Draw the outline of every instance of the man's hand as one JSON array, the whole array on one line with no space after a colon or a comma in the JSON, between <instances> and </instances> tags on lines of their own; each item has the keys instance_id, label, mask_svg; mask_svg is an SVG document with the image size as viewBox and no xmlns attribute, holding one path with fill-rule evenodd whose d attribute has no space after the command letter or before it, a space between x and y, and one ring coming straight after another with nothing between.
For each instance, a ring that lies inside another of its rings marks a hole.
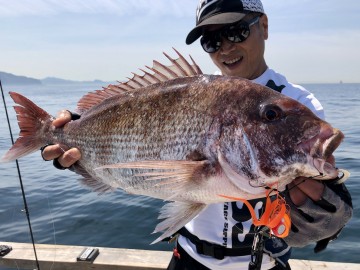
<instances>
[{"instance_id":1,"label":"man's hand","mask_svg":"<svg viewBox=\"0 0 360 270\"><path fill-rule=\"evenodd\" d=\"M288 185L289 195L292 201L296 206L300 206L304 204L308 198L313 199L311 200L316 201L320 200L323 194L324 188L324 184L320 181L307 178L303 177L298 177L292 182Z\"/></svg>"},{"instance_id":2,"label":"man's hand","mask_svg":"<svg viewBox=\"0 0 360 270\"><path fill-rule=\"evenodd\" d=\"M65 149L65 146L57 144L55 145L49 145L45 147L42 153L42 157L46 160L58 159L59 164L64 168L68 168L81 158L81 153L77 148ZM72 120L72 116L70 112L66 110L61 110L58 114L57 118L53 121L53 125L57 128L61 127Z\"/></svg>"}]
</instances>

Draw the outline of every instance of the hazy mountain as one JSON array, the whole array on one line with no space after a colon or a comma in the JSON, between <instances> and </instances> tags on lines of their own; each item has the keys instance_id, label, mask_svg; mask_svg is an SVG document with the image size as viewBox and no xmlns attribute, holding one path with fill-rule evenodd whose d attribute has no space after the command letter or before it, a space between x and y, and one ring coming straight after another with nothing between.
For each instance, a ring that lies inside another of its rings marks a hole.
<instances>
[{"instance_id":1,"label":"hazy mountain","mask_svg":"<svg viewBox=\"0 0 360 270\"><path fill-rule=\"evenodd\" d=\"M79 81L67 80L59 78L53 77L47 77L43 79L37 79L31 78L24 76L20 76L0 71L0 79L3 85L38 85L42 84L46 85L63 84L67 84L88 83L95 83L100 84L107 85L107 82L104 82L100 80L86 81Z\"/></svg>"},{"instance_id":2,"label":"hazy mountain","mask_svg":"<svg viewBox=\"0 0 360 270\"><path fill-rule=\"evenodd\" d=\"M42 84L41 80L36 79L23 76L18 76L10 73L2 72L0 70L0 77L2 84L11 85L30 85L28 84L34 85L38 85Z\"/></svg>"},{"instance_id":3,"label":"hazy mountain","mask_svg":"<svg viewBox=\"0 0 360 270\"><path fill-rule=\"evenodd\" d=\"M42 78L41 82L46 85L55 84L66 84L83 83L103 83L105 85L106 83L100 80L86 81L79 81L67 80L59 78L53 77L47 77L43 79Z\"/></svg>"}]
</instances>

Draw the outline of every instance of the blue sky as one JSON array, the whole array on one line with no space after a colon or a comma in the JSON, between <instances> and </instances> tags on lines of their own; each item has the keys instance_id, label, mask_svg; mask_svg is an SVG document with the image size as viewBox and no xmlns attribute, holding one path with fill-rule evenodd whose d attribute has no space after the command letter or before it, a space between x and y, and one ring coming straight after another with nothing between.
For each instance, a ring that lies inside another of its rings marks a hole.
<instances>
[{"instance_id":1,"label":"blue sky","mask_svg":"<svg viewBox=\"0 0 360 270\"><path fill-rule=\"evenodd\" d=\"M198 42L188 46L184 41L187 34L195 24L195 11L198 0L39 0L0 0L0 71L8 72L40 79L51 76L74 80L88 80L99 79L108 81L122 80L146 65L150 65L153 59L163 62L168 62L162 54L163 50L173 56L172 47L177 49L186 56L190 53L205 73L213 73L216 69ZM297 83L316 82L360 82L360 55L359 51L360 39L360 0L263 0L264 8L269 17L270 35L266 45L266 58L269 66L287 76L289 80Z\"/></svg>"}]
</instances>

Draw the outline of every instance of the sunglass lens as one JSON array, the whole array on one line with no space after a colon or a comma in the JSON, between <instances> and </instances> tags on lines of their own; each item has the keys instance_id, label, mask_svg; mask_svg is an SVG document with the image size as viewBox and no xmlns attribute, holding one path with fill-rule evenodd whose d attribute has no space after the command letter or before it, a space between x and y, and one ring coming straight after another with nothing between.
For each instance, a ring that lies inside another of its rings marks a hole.
<instances>
[{"instance_id":1,"label":"sunglass lens","mask_svg":"<svg viewBox=\"0 0 360 270\"><path fill-rule=\"evenodd\" d=\"M225 38L231 42L235 43L239 43L245 41L249 37L250 33L250 26L258 22L260 17L258 17L250 23L242 22L232 25L223 28L223 29L209 33L205 33L200 40L200 42L204 50L209 53L213 53L220 49L221 44L221 40L223 36Z\"/></svg>"},{"instance_id":2,"label":"sunglass lens","mask_svg":"<svg viewBox=\"0 0 360 270\"><path fill-rule=\"evenodd\" d=\"M200 40L203 50L209 53L213 53L217 51L220 47L221 45L221 41L220 36L216 35L203 35L201 39Z\"/></svg>"},{"instance_id":3,"label":"sunglass lens","mask_svg":"<svg viewBox=\"0 0 360 270\"><path fill-rule=\"evenodd\" d=\"M244 24L239 24L241 25L233 26L229 27L223 35L230 41L236 43L242 42L246 40L248 37L250 33L250 30L248 25Z\"/></svg>"}]
</instances>

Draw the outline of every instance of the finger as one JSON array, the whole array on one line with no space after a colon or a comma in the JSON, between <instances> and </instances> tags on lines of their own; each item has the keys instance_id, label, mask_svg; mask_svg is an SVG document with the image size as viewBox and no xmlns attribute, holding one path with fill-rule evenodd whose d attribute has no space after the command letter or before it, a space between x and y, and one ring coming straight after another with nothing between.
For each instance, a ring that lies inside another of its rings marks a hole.
<instances>
[{"instance_id":1,"label":"finger","mask_svg":"<svg viewBox=\"0 0 360 270\"><path fill-rule=\"evenodd\" d=\"M49 145L44 148L42 152L42 156L44 160L52 160L59 157L60 156L64 153L64 149L58 144L54 145Z\"/></svg>"},{"instance_id":2,"label":"finger","mask_svg":"<svg viewBox=\"0 0 360 270\"><path fill-rule=\"evenodd\" d=\"M76 148L71 148L71 149L65 152L59 158L58 156L58 161L61 165L62 166L66 168L70 167L72 165L81 158L81 154L79 150Z\"/></svg>"},{"instance_id":3,"label":"finger","mask_svg":"<svg viewBox=\"0 0 360 270\"><path fill-rule=\"evenodd\" d=\"M53 122L53 125L56 127L60 127L71 121L71 113L69 111L65 110L62 110L58 112L57 117Z\"/></svg>"},{"instance_id":4,"label":"finger","mask_svg":"<svg viewBox=\"0 0 360 270\"><path fill-rule=\"evenodd\" d=\"M296 178L293 182L294 185L310 198L314 201L317 201L321 199L324 191L324 184L319 181L311 179L300 177L302 178Z\"/></svg>"},{"instance_id":5,"label":"finger","mask_svg":"<svg viewBox=\"0 0 360 270\"><path fill-rule=\"evenodd\" d=\"M306 194L293 183L289 183L291 184L288 184L289 195L291 200L296 206L300 206L304 204L306 201L308 197Z\"/></svg>"}]
</instances>

